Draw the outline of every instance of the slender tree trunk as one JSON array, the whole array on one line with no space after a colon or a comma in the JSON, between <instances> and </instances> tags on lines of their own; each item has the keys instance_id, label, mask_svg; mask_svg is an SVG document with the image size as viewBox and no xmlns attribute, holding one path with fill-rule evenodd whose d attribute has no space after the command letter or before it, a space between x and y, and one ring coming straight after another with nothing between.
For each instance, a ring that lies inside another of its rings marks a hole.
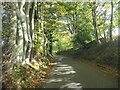
<instances>
[{"instance_id":1,"label":"slender tree trunk","mask_svg":"<svg viewBox=\"0 0 120 90\"><path fill-rule=\"evenodd\" d=\"M31 6L32 4L31 8L32 7L29 13L30 17L30 29L31 39L33 42L34 38L34 32L35 26L34 28L35 24L34 21L35 23L34 18L35 12L35 8L37 1L33 2L32 2ZM32 44L30 56L30 61L32 59L34 55L33 56L34 53L33 52L34 46L33 48L34 44L32 41Z\"/></svg>"},{"instance_id":2,"label":"slender tree trunk","mask_svg":"<svg viewBox=\"0 0 120 90\"><path fill-rule=\"evenodd\" d=\"M92 13L93 20L93 24L95 35L96 42L99 43L98 40L98 33L97 29L96 16L96 2L93 2Z\"/></svg>"},{"instance_id":3,"label":"slender tree trunk","mask_svg":"<svg viewBox=\"0 0 120 90\"><path fill-rule=\"evenodd\" d=\"M52 55L53 48L52 43L52 33L50 33L50 37L49 44L49 54Z\"/></svg>"},{"instance_id":4,"label":"slender tree trunk","mask_svg":"<svg viewBox=\"0 0 120 90\"><path fill-rule=\"evenodd\" d=\"M16 9L15 4L14 2L11 6L11 9L13 9L12 14L12 16L14 17L10 18L11 23L12 22L11 26L12 34L13 35L9 36L13 38L9 40L9 41L13 47L14 48L13 51L12 55L13 53L12 57L13 56L11 64L11 67L9 71L11 71L13 68L15 63L16 64L20 62L20 59L18 59L17 60L17 56L20 58L17 50L17 54L16 51L17 48L18 50L17 45L18 45L17 42L18 44L17 40L19 39L18 30L17 28L18 24L17 17L15 9ZM21 58L22 61L22 56Z\"/></svg>"},{"instance_id":5,"label":"slender tree trunk","mask_svg":"<svg viewBox=\"0 0 120 90\"><path fill-rule=\"evenodd\" d=\"M104 29L104 38L106 42L106 34Z\"/></svg>"},{"instance_id":6,"label":"slender tree trunk","mask_svg":"<svg viewBox=\"0 0 120 90\"><path fill-rule=\"evenodd\" d=\"M110 28L110 32L109 30L110 34L110 40L112 40L112 33L113 21L113 2L111 0L111 18L110 23L111 21Z\"/></svg>"},{"instance_id":7,"label":"slender tree trunk","mask_svg":"<svg viewBox=\"0 0 120 90\"><path fill-rule=\"evenodd\" d=\"M40 15L41 21L41 26L42 34L42 38L43 40L42 41L43 53L44 56L47 56L47 46L48 44L47 39L45 33L44 25L43 20L44 22L44 16L43 18L44 14L44 7L43 9L44 2L42 2L41 5L40 11L41 11Z\"/></svg>"},{"instance_id":8,"label":"slender tree trunk","mask_svg":"<svg viewBox=\"0 0 120 90\"><path fill-rule=\"evenodd\" d=\"M20 18L21 18L19 10L19 6L17 1L15 4L17 17L17 25L16 38L16 46L17 52L16 53L17 57L16 58L19 64L21 62L22 64L23 54L23 34L21 22Z\"/></svg>"},{"instance_id":9,"label":"slender tree trunk","mask_svg":"<svg viewBox=\"0 0 120 90\"><path fill-rule=\"evenodd\" d=\"M105 42L106 42L106 31L105 33L106 29L105 27L103 30ZM106 24L105 25L106 19L106 9L104 15L105 18L104 23L104 28Z\"/></svg>"},{"instance_id":10,"label":"slender tree trunk","mask_svg":"<svg viewBox=\"0 0 120 90\"><path fill-rule=\"evenodd\" d=\"M26 60L30 61L31 50L32 46L32 40L31 33L30 24L31 26L30 21L30 15L29 15L31 3L30 2L26 2L25 7L26 11L25 9L26 13L25 11L26 21L27 31L27 35L28 39L26 46L27 44L26 48L27 46L25 59L28 59ZM31 14L32 14L32 13L31 12Z\"/></svg>"}]
</instances>

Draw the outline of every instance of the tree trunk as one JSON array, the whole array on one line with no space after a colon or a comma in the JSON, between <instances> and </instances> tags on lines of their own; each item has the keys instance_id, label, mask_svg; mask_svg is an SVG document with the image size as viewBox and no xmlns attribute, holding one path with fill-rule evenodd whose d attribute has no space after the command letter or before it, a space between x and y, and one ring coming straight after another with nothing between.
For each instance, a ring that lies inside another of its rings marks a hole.
<instances>
[{"instance_id":1,"label":"tree trunk","mask_svg":"<svg viewBox=\"0 0 120 90\"><path fill-rule=\"evenodd\" d=\"M29 40L27 30L27 26L26 22L27 24L26 19L26 15L24 14L26 14L23 10L24 4L25 6L25 1L18 2L19 4L19 15L17 15L21 18L19 18L21 23L23 36L23 56L22 61L26 61L26 52L28 44L28 38ZM27 61L29 61L28 58ZM25 10L26 10L26 9L25 8Z\"/></svg>"},{"instance_id":2,"label":"tree trunk","mask_svg":"<svg viewBox=\"0 0 120 90\"><path fill-rule=\"evenodd\" d=\"M16 48L17 52L16 53L17 57L16 58L18 63L22 62L20 63L22 63L23 55L23 34L21 22L20 18L21 18L19 10L19 7L17 1L15 4L17 17L17 25L16 38Z\"/></svg>"},{"instance_id":3,"label":"tree trunk","mask_svg":"<svg viewBox=\"0 0 120 90\"><path fill-rule=\"evenodd\" d=\"M52 43L52 33L50 33L50 37L49 44L49 54L52 55L52 50L53 52L52 48L53 50Z\"/></svg>"},{"instance_id":4,"label":"tree trunk","mask_svg":"<svg viewBox=\"0 0 120 90\"><path fill-rule=\"evenodd\" d=\"M29 13L30 17L30 35L31 33L30 37L31 35L31 40L33 41L34 39L34 31L35 27L33 26L35 25L34 21L35 23L34 19L35 11L35 6L37 2L38 1L32 2L31 6L32 5L31 7L33 8L31 8ZM34 44L33 42L32 43L32 44L30 56L30 60L34 57L33 55L34 53L33 52L34 46L33 48Z\"/></svg>"},{"instance_id":5,"label":"tree trunk","mask_svg":"<svg viewBox=\"0 0 120 90\"><path fill-rule=\"evenodd\" d=\"M112 33L113 21L113 2L111 0L111 18L110 23L111 21L110 28L110 32L109 30L110 34L110 40L112 40Z\"/></svg>"},{"instance_id":6,"label":"tree trunk","mask_svg":"<svg viewBox=\"0 0 120 90\"><path fill-rule=\"evenodd\" d=\"M42 1L40 11L41 11L40 15L41 23L42 37L43 40L42 41L43 53L44 56L47 56L47 46L48 44L47 39L45 34L44 23L43 24L44 18L44 10L43 12L44 9L42 5L44 5L44 1L43 3Z\"/></svg>"},{"instance_id":7,"label":"tree trunk","mask_svg":"<svg viewBox=\"0 0 120 90\"><path fill-rule=\"evenodd\" d=\"M93 24L95 35L96 42L99 43L98 40L98 33L97 29L96 16L96 2L93 2L92 13L93 20Z\"/></svg>"},{"instance_id":8,"label":"tree trunk","mask_svg":"<svg viewBox=\"0 0 120 90\"><path fill-rule=\"evenodd\" d=\"M30 7L31 3L30 2L26 2L25 7L25 13L26 19L27 33L28 41L25 43L27 43L26 46L27 47L25 53L26 51L26 54L25 59L29 61L28 62L30 61L31 50L32 46L32 40L31 33L30 29L31 31L30 27L31 23L30 25L30 17L29 13L30 11ZM31 12L31 14L32 14L32 13Z\"/></svg>"},{"instance_id":9,"label":"tree trunk","mask_svg":"<svg viewBox=\"0 0 120 90\"><path fill-rule=\"evenodd\" d=\"M21 52L22 56L21 54L22 58L22 63L29 62L31 57L31 53L32 49L31 51L32 47L32 35L33 37L32 29L34 29L34 24L33 22L32 24L33 19L34 15L33 17L33 13L32 9L34 9L34 8L30 9L31 3L30 2L26 2L23 0L20 2L18 2L16 7L20 7L18 8L17 9L18 23L19 26L18 31L19 37L21 34L21 38L20 38L22 42L23 43L19 42L22 44L19 44L18 49L19 47ZM32 13L29 12L31 12L32 10Z\"/></svg>"},{"instance_id":10,"label":"tree trunk","mask_svg":"<svg viewBox=\"0 0 120 90\"><path fill-rule=\"evenodd\" d=\"M106 9L104 15L105 18L103 26L104 25L103 27L107 27L106 26L106 22L105 24L106 20ZM105 42L106 42L106 31L105 33L106 29L106 28L103 29L103 30Z\"/></svg>"}]
</instances>

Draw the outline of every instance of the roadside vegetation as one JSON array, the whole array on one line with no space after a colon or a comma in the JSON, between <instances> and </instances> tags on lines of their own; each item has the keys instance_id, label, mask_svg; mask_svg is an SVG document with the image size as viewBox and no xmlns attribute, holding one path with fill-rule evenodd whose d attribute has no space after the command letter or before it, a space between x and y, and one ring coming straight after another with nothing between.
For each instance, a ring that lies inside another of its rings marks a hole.
<instances>
[{"instance_id":1,"label":"roadside vegetation","mask_svg":"<svg viewBox=\"0 0 120 90\"><path fill-rule=\"evenodd\" d=\"M119 50L119 46L118 46L120 43L120 36L118 37L117 37L112 41L105 42L101 44L96 44L90 43L86 44L86 47L84 48L76 49L78 50L71 49L64 51L59 52L56 54L61 55L63 55L71 57L76 59L77 60L78 60L91 65L92 66L98 67L101 71L105 72L114 76L118 78L120 76L119 73L120 73L119 70L119 55L120 51Z\"/></svg>"}]
</instances>

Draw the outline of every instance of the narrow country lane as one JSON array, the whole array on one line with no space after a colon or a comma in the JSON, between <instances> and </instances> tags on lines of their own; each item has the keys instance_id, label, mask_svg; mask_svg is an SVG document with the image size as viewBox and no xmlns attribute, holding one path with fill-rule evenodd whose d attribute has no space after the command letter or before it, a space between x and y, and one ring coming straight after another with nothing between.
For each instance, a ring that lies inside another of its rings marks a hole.
<instances>
[{"instance_id":1,"label":"narrow country lane","mask_svg":"<svg viewBox=\"0 0 120 90\"><path fill-rule=\"evenodd\" d=\"M53 68L52 72L50 73L49 78L45 85L45 88L81 88L80 90L82 90L82 88L117 88L118 87L118 83L117 79L114 78L105 74L106 73L101 72L94 68L89 66L89 65L84 64L78 61L78 62L73 60L72 58L61 56L57 56L57 63Z\"/></svg>"}]
</instances>

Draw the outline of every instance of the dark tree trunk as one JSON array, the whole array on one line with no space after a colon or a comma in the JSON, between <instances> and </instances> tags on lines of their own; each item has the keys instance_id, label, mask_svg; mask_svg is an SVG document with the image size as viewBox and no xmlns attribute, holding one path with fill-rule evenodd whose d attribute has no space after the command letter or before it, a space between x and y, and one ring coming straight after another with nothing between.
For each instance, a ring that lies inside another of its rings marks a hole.
<instances>
[{"instance_id":1,"label":"dark tree trunk","mask_svg":"<svg viewBox=\"0 0 120 90\"><path fill-rule=\"evenodd\" d=\"M111 0L111 18L110 23L111 21L110 28L110 40L112 40L112 33L113 21L113 2Z\"/></svg>"},{"instance_id":2,"label":"dark tree trunk","mask_svg":"<svg viewBox=\"0 0 120 90\"><path fill-rule=\"evenodd\" d=\"M49 43L50 41L49 46L49 52L51 56L52 54L52 34L50 34L50 39Z\"/></svg>"},{"instance_id":3,"label":"dark tree trunk","mask_svg":"<svg viewBox=\"0 0 120 90\"><path fill-rule=\"evenodd\" d=\"M97 29L96 16L96 2L93 2L92 13L93 20L93 24L95 35L96 42L98 43L98 33Z\"/></svg>"}]
</instances>

